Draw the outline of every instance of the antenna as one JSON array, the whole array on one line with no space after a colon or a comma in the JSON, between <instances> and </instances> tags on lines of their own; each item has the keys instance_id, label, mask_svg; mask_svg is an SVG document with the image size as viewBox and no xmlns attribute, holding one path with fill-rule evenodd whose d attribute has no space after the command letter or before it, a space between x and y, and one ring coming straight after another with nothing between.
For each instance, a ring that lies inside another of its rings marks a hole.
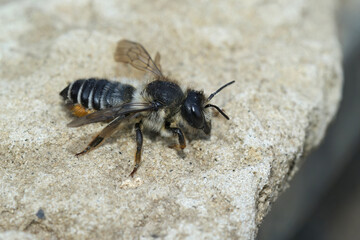
<instances>
[{"instance_id":1,"label":"antenna","mask_svg":"<svg viewBox=\"0 0 360 240\"><path fill-rule=\"evenodd\" d=\"M234 80L230 82L221 87L216 91L209 96L207 100L208 103L217 93L218 93L226 87L234 83L235 82Z\"/></svg>"},{"instance_id":2,"label":"antenna","mask_svg":"<svg viewBox=\"0 0 360 240\"><path fill-rule=\"evenodd\" d=\"M210 104L207 104L204 108L212 107L219 111L222 115L223 116L228 120L230 119L218 106Z\"/></svg>"}]
</instances>

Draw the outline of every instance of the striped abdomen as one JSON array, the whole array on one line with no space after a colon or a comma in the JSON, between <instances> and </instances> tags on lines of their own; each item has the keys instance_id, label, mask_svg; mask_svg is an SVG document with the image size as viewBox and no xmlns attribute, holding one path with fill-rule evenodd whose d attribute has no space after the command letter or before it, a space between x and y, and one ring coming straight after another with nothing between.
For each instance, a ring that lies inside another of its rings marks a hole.
<instances>
[{"instance_id":1,"label":"striped abdomen","mask_svg":"<svg viewBox=\"0 0 360 240\"><path fill-rule=\"evenodd\" d=\"M83 79L77 80L70 84L64 89L59 93L63 98L73 104L79 104L87 109L93 109L98 110L107 108L119 105L128 102L132 100L135 89L133 86L126 84L122 84L118 82L114 82L103 79L98 79L93 78L89 79Z\"/></svg>"}]
</instances>

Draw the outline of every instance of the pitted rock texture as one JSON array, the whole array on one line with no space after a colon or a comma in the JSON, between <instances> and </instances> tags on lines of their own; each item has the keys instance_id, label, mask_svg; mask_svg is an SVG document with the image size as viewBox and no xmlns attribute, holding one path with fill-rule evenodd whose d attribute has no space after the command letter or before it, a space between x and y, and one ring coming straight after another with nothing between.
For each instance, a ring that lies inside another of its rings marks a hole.
<instances>
[{"instance_id":1,"label":"pitted rock texture","mask_svg":"<svg viewBox=\"0 0 360 240\"><path fill-rule=\"evenodd\" d=\"M0 239L80 239L131 239L148 238L181 239L254 239L259 225L270 207L296 171L298 164L323 138L326 128L334 116L341 97L342 76L340 66L340 56L334 21L335 1L235 1L95 1L18 1L0 2L0 117L0 182ZM95 77L109 78L134 77L141 81L143 73L113 60L116 42L121 39L129 39L143 44L152 56L160 51L163 72L183 85L202 90L209 94L225 83L235 79L236 83L219 94L211 101L225 109L231 120L227 121L220 116L214 118L211 139L192 139L182 155L167 146L172 139L145 137L142 165L134 178L130 177L136 145L133 126L122 129L97 149L81 157L74 157L75 153L83 149L92 138L106 124L95 124L77 128L67 128L65 124L73 119L63 104L58 93L70 82L80 78Z\"/></svg>"}]
</instances>

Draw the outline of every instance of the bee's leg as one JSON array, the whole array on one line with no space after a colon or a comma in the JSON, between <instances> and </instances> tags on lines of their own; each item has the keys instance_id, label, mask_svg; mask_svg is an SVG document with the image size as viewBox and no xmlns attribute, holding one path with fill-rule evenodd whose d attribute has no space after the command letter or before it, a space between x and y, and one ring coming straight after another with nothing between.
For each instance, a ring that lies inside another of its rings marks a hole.
<instances>
[{"instance_id":1,"label":"bee's leg","mask_svg":"<svg viewBox=\"0 0 360 240\"><path fill-rule=\"evenodd\" d=\"M141 158L141 154L143 142L143 135L141 131L140 124L141 122L135 124L136 138L137 147L135 157L135 165L133 170L130 175L132 178L134 174L135 174L138 169L140 165Z\"/></svg>"},{"instance_id":2,"label":"bee's leg","mask_svg":"<svg viewBox=\"0 0 360 240\"><path fill-rule=\"evenodd\" d=\"M95 137L82 152L77 153L76 156L82 155L95 148L104 141L104 140L115 132L120 123L123 118L119 117L110 122L96 137L95 135Z\"/></svg>"},{"instance_id":3,"label":"bee's leg","mask_svg":"<svg viewBox=\"0 0 360 240\"><path fill-rule=\"evenodd\" d=\"M165 129L166 129L172 132L173 134L178 136L178 138L179 144L170 145L169 147L177 150L181 150L185 148L186 146L186 142L185 137L181 129L179 128L174 128L170 127L170 123L168 122L166 122L165 125Z\"/></svg>"}]
</instances>

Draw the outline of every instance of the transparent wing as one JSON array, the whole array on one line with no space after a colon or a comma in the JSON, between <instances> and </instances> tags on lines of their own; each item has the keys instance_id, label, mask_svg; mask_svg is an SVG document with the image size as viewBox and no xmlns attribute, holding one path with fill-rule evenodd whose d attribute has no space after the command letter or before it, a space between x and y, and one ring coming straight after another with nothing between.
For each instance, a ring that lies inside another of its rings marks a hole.
<instances>
[{"instance_id":1,"label":"transparent wing","mask_svg":"<svg viewBox=\"0 0 360 240\"><path fill-rule=\"evenodd\" d=\"M161 55L157 54L156 63L152 60L149 54L146 50L141 44L127 40L122 40L118 42L116 50L114 56L115 61L119 62L128 63L137 69L144 71L148 71L161 78L163 78L163 74L157 64L159 64L160 56Z\"/></svg>"},{"instance_id":2,"label":"transparent wing","mask_svg":"<svg viewBox=\"0 0 360 240\"><path fill-rule=\"evenodd\" d=\"M104 122L112 120L116 118L124 119L136 113L146 111L151 111L156 109L155 105L151 103L127 103L120 106L110 108L98 111L79 118L72 121L66 126L71 127L79 127L87 124L99 122Z\"/></svg>"},{"instance_id":3,"label":"transparent wing","mask_svg":"<svg viewBox=\"0 0 360 240\"><path fill-rule=\"evenodd\" d=\"M155 59L155 64L161 72L162 69L160 63L161 57L159 52L157 52L154 61Z\"/></svg>"}]
</instances>

